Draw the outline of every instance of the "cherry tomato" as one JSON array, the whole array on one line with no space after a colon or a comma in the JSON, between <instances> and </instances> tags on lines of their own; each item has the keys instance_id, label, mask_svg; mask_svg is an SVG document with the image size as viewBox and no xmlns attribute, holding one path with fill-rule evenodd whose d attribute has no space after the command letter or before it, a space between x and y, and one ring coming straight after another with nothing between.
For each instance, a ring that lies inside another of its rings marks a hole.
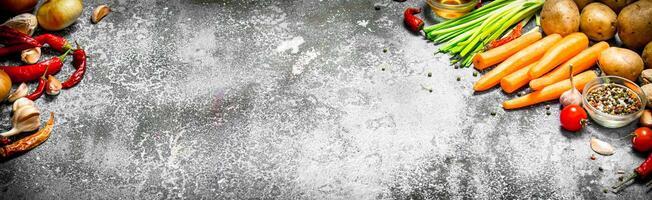
<instances>
[{"instance_id":1,"label":"cherry tomato","mask_svg":"<svg viewBox=\"0 0 652 200\"><path fill-rule=\"evenodd\" d=\"M581 106L577 105L568 105L561 111L560 116L560 121L563 128L569 131L577 132L578 131L582 129L586 122L588 118L587 114L583 108Z\"/></svg>"},{"instance_id":2,"label":"cherry tomato","mask_svg":"<svg viewBox=\"0 0 652 200\"><path fill-rule=\"evenodd\" d=\"M634 137L632 139L632 147L637 151L642 152L646 152L652 150L652 129L645 127L641 127L637 129L636 129L634 133L633 132Z\"/></svg>"}]
</instances>

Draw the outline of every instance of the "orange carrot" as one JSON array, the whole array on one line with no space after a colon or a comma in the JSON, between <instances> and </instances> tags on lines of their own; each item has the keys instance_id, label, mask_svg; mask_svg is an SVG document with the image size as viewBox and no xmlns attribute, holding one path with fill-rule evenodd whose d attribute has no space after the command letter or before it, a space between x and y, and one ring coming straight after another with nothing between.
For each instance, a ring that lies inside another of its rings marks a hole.
<instances>
[{"instance_id":1,"label":"orange carrot","mask_svg":"<svg viewBox=\"0 0 652 200\"><path fill-rule=\"evenodd\" d=\"M562 93L571 89L570 79L566 79L566 80L555 83L551 85L547 86L540 90L531 93L524 96L513 99L503 102L503 109L515 109L524 107L547 101L558 99ZM573 81L575 85L575 88L581 91L587 83L598 77L594 71L587 71L573 77Z\"/></svg>"},{"instance_id":2,"label":"orange carrot","mask_svg":"<svg viewBox=\"0 0 652 200\"><path fill-rule=\"evenodd\" d=\"M503 45L487 51L485 52L476 54L473 60L474 67L479 70L482 70L499 63L505 60L514 54L523 49L542 38L542 34L538 31L534 31L521 36L514 40Z\"/></svg>"},{"instance_id":3,"label":"orange carrot","mask_svg":"<svg viewBox=\"0 0 652 200\"><path fill-rule=\"evenodd\" d=\"M587 36L584 33L578 32L565 36L562 40L555 44L549 49L541 59L537 65L530 69L530 73L529 74L531 79L535 79L545 74L554 68L558 65L570 59L588 47L589 41Z\"/></svg>"},{"instance_id":4,"label":"orange carrot","mask_svg":"<svg viewBox=\"0 0 652 200\"><path fill-rule=\"evenodd\" d=\"M515 91L525 85L530 81L529 76L529 72L530 68L538 63L539 62L535 62L501 79L500 85L503 90L508 93L511 93Z\"/></svg>"},{"instance_id":5,"label":"orange carrot","mask_svg":"<svg viewBox=\"0 0 652 200\"><path fill-rule=\"evenodd\" d=\"M539 78L530 81L529 86L534 90L540 90L546 86L560 81L569 78L569 73L568 73L570 65L574 66L573 67L573 74L577 74L586 70L593 66L596 62L601 52L609 47L608 43L603 41L593 45L593 46L581 52L551 72Z\"/></svg>"},{"instance_id":6,"label":"orange carrot","mask_svg":"<svg viewBox=\"0 0 652 200\"><path fill-rule=\"evenodd\" d=\"M561 40L561 36L558 34L551 34L540 40L511 56L506 60L501 63L496 67L492 70L484 75L475 83L474 88L475 91L483 91L488 89L498 84L502 78L538 60L543 56L547 49L551 47L554 44Z\"/></svg>"}]
</instances>

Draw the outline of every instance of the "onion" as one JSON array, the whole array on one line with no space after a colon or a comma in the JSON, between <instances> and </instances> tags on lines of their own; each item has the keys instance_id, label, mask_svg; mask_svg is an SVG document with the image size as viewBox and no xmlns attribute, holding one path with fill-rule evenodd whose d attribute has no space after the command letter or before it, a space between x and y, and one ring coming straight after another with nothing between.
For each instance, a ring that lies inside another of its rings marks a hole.
<instances>
[{"instance_id":1,"label":"onion","mask_svg":"<svg viewBox=\"0 0 652 200\"><path fill-rule=\"evenodd\" d=\"M73 24L76 20L81 14L83 7L82 0L46 0L43 4L39 9L37 13L38 22L41 27L47 30L52 31L56 31L61 30Z\"/></svg>"},{"instance_id":2,"label":"onion","mask_svg":"<svg viewBox=\"0 0 652 200\"><path fill-rule=\"evenodd\" d=\"M11 90L12 86L11 80L7 73L6 73L2 70L0 70L0 101L3 101L8 95Z\"/></svg>"},{"instance_id":3,"label":"onion","mask_svg":"<svg viewBox=\"0 0 652 200\"><path fill-rule=\"evenodd\" d=\"M38 2L37 0L0 0L0 10L3 10L11 13L16 14L24 13L30 11L35 7Z\"/></svg>"}]
</instances>

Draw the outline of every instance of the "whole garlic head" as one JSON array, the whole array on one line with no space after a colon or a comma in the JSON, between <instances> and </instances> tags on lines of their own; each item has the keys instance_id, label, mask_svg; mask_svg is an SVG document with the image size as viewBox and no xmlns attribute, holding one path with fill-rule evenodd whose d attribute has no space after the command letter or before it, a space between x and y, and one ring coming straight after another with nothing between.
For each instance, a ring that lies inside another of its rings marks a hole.
<instances>
[{"instance_id":1,"label":"whole garlic head","mask_svg":"<svg viewBox=\"0 0 652 200\"><path fill-rule=\"evenodd\" d=\"M560 98L560 102L563 106L574 105L581 105L582 103L582 96L580 92L575 88L571 88L573 89L566 91L562 94Z\"/></svg>"},{"instance_id":2,"label":"whole garlic head","mask_svg":"<svg viewBox=\"0 0 652 200\"><path fill-rule=\"evenodd\" d=\"M26 98L21 98L16 101L12 107L12 109L15 109L12 118L12 122L13 128L6 132L0 134L0 136L7 137L13 136L22 132L34 131L40 127L40 112L36 106L34 105L32 101Z\"/></svg>"},{"instance_id":3,"label":"whole garlic head","mask_svg":"<svg viewBox=\"0 0 652 200\"><path fill-rule=\"evenodd\" d=\"M16 30L31 36L34 32L36 28L38 25L38 21L35 15L29 13L25 13L16 16L3 23L3 24Z\"/></svg>"}]
</instances>

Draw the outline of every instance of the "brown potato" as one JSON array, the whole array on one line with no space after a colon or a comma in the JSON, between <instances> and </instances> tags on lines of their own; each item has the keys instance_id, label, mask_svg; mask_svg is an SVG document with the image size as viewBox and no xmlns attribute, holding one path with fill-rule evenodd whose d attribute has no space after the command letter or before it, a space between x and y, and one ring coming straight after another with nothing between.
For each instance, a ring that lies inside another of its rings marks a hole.
<instances>
[{"instance_id":1,"label":"brown potato","mask_svg":"<svg viewBox=\"0 0 652 200\"><path fill-rule=\"evenodd\" d=\"M652 0L642 0L631 4L624 8L619 14L617 19L618 23L617 27L619 36L624 45L633 50L641 50L648 42L652 41Z\"/></svg>"},{"instance_id":2,"label":"brown potato","mask_svg":"<svg viewBox=\"0 0 652 200\"><path fill-rule=\"evenodd\" d=\"M617 17L616 13L607 6L601 3L596 2L588 5L583 9L581 13L580 26L580 30L588 36L592 40L597 41L601 41L608 40L614 37L616 31Z\"/></svg>"},{"instance_id":3,"label":"brown potato","mask_svg":"<svg viewBox=\"0 0 652 200\"><path fill-rule=\"evenodd\" d=\"M580 13L578 8L576 4L571 0L546 0L543 6L541 13L541 19L540 23L543 30L547 35L554 34L559 34L563 36L567 35L571 33L578 32L580 23Z\"/></svg>"},{"instance_id":4,"label":"brown potato","mask_svg":"<svg viewBox=\"0 0 652 200\"><path fill-rule=\"evenodd\" d=\"M623 48L614 47L610 47L601 53L598 59L598 65L605 74L610 75L618 76L634 81L639 77L644 68L642 58L635 52L631 50Z\"/></svg>"},{"instance_id":5,"label":"brown potato","mask_svg":"<svg viewBox=\"0 0 652 200\"><path fill-rule=\"evenodd\" d=\"M632 3L636 1L637 0L598 0L601 2L610 7L614 12L619 13L623 8Z\"/></svg>"},{"instance_id":6,"label":"brown potato","mask_svg":"<svg viewBox=\"0 0 652 200\"><path fill-rule=\"evenodd\" d=\"M594 0L574 0L574 1L578 7L579 10L581 10L587 5L594 2Z\"/></svg>"},{"instance_id":7,"label":"brown potato","mask_svg":"<svg viewBox=\"0 0 652 200\"><path fill-rule=\"evenodd\" d=\"M652 68L652 41L645 46L645 47L642 54L642 58L645 64L646 68Z\"/></svg>"}]
</instances>

